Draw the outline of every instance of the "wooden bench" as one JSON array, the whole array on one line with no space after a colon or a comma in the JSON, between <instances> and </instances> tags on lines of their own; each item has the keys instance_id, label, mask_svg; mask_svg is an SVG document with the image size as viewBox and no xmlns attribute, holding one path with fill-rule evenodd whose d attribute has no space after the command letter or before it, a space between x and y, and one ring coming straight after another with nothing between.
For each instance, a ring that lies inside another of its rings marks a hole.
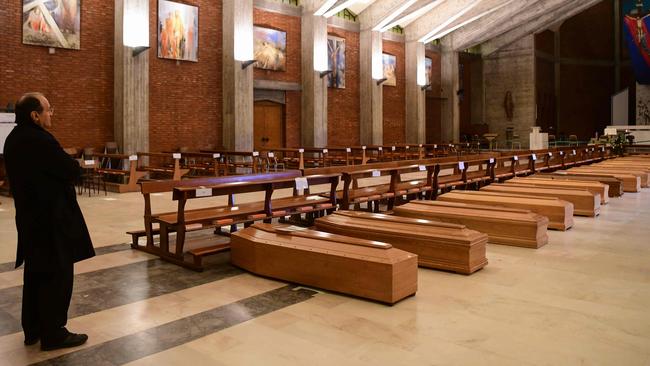
<instances>
[{"instance_id":1,"label":"wooden bench","mask_svg":"<svg viewBox=\"0 0 650 366\"><path fill-rule=\"evenodd\" d=\"M150 179L170 179L178 182L185 174L189 173L189 169L183 169L180 167L181 153L162 153L142 152L138 152L138 170L148 173Z\"/></svg>"},{"instance_id":2,"label":"wooden bench","mask_svg":"<svg viewBox=\"0 0 650 366\"><path fill-rule=\"evenodd\" d=\"M109 179L105 179L105 183L108 190L119 193L132 192L136 192L140 190L137 184L139 180L147 175L147 172L137 170L138 160L138 155L110 154L94 154L94 157L103 161L119 161L118 166L113 168L112 163L109 168L107 164L100 164L97 172ZM114 177L111 179L108 177Z\"/></svg>"},{"instance_id":3,"label":"wooden bench","mask_svg":"<svg viewBox=\"0 0 650 366\"><path fill-rule=\"evenodd\" d=\"M259 151L252 151L248 152L244 151L237 151L222 149L205 149L200 151L201 153L220 154L220 161L229 168L228 174L244 174L243 170L250 174L263 173L261 168L262 158Z\"/></svg>"},{"instance_id":4,"label":"wooden bench","mask_svg":"<svg viewBox=\"0 0 650 366\"><path fill-rule=\"evenodd\" d=\"M163 259L182 265L195 270L202 270L201 257L209 253L204 249L200 253L190 250L189 254L193 257L193 262L188 262L184 259L185 247L188 243L185 235L188 227L197 227L198 229L217 228L243 223L247 226L256 221L271 222L271 219L293 215L310 214L318 214L335 208L336 202L335 193L339 175L319 175L289 179L279 179L256 181L232 182L217 184L211 184L191 187L187 186L174 188L173 199L178 202L178 208L176 212L159 215L152 218L152 223L159 223L160 237L160 250L163 254ZM186 205L190 200L214 197L226 196L230 199L227 205L217 206L190 210L186 210ZM307 188L304 192L299 192L299 184L298 179L307 184L304 188L314 185L323 184L330 184L329 198L316 194L310 195ZM234 194L264 192L264 200L234 205ZM274 191L288 188L294 188L294 196L282 198L272 198ZM173 251L170 251L169 232L176 232L176 239ZM219 246L218 251L224 250L224 246Z\"/></svg>"}]
</instances>

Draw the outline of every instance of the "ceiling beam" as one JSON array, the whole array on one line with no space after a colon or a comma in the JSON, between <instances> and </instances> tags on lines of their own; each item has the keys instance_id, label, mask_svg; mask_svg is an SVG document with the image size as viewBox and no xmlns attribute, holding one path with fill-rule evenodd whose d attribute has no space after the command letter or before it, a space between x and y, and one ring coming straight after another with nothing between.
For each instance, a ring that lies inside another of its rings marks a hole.
<instances>
[{"instance_id":1,"label":"ceiling beam","mask_svg":"<svg viewBox=\"0 0 650 366\"><path fill-rule=\"evenodd\" d=\"M523 0L518 7L510 6L504 8L450 34L452 47L456 50L463 50L477 45L499 36L500 35L534 21L546 13L553 12L569 3L577 3L573 0Z\"/></svg>"},{"instance_id":2,"label":"ceiling beam","mask_svg":"<svg viewBox=\"0 0 650 366\"><path fill-rule=\"evenodd\" d=\"M381 26L385 22L387 23L401 14L404 10L417 1L418 0L376 0L363 11L359 14L359 18L361 25L361 30L378 30L374 28Z\"/></svg>"},{"instance_id":3,"label":"ceiling beam","mask_svg":"<svg viewBox=\"0 0 650 366\"><path fill-rule=\"evenodd\" d=\"M438 32L456 19L470 8L476 6L481 0L446 0L414 21L404 28L405 37L407 42L417 41L421 41L422 38L426 38Z\"/></svg>"},{"instance_id":4,"label":"ceiling beam","mask_svg":"<svg viewBox=\"0 0 650 366\"><path fill-rule=\"evenodd\" d=\"M525 24L519 27L512 29L498 37L490 40L481 45L483 57L488 56L528 35L538 33L546 29L550 26L556 23L561 22L583 12L603 0L583 0L578 3L571 1L552 12L548 12Z\"/></svg>"},{"instance_id":5,"label":"ceiling beam","mask_svg":"<svg viewBox=\"0 0 650 366\"><path fill-rule=\"evenodd\" d=\"M383 26L382 31L390 29L398 25L402 27L405 27L413 21L420 17L425 13L431 10L446 0L419 0L410 6L405 10L397 17L388 24Z\"/></svg>"}]
</instances>

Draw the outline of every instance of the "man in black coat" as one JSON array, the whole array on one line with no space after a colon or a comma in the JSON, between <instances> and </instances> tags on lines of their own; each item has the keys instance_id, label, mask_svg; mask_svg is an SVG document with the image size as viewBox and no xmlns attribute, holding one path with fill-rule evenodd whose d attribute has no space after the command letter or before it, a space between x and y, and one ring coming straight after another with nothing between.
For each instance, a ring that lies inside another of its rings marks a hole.
<instances>
[{"instance_id":1,"label":"man in black coat","mask_svg":"<svg viewBox=\"0 0 650 366\"><path fill-rule=\"evenodd\" d=\"M94 256L94 249L81 211L76 199L74 184L81 171L79 164L64 151L54 136L47 131L51 126L52 107L42 93L26 93L16 104L16 126L6 139L4 150L5 165L16 210L16 223L18 238L16 268L24 262L24 280L22 310L22 323L26 345L32 345L41 340L41 349L46 350L77 346L86 342L87 335L71 333L65 328L73 284L73 263Z\"/></svg>"}]
</instances>

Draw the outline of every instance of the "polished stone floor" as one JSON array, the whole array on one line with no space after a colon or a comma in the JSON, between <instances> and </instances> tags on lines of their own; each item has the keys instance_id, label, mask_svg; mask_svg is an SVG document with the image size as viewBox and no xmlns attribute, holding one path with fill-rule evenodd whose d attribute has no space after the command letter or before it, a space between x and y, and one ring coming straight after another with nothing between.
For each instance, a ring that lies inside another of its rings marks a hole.
<instances>
[{"instance_id":1,"label":"polished stone floor","mask_svg":"<svg viewBox=\"0 0 650 366\"><path fill-rule=\"evenodd\" d=\"M650 188L640 193L628 193L604 206L598 218L575 217L576 226L567 232L549 231L550 244L537 250L494 245L488 245L488 266L470 277L420 268L418 295L391 306L261 278L229 265L227 252L210 259L207 272L194 273L163 262L150 255L128 249L126 231L141 228L143 204L141 194L111 194L79 197L98 255L76 265L75 290L70 311L69 330L89 333L89 342L82 347L42 353L37 346L24 347L19 321L22 271L9 264L15 257L15 236L13 201L0 196L0 365L323 365L650 365ZM169 195L153 196L154 211L175 209ZM256 196L244 196L239 201L253 200Z\"/></svg>"}]
</instances>

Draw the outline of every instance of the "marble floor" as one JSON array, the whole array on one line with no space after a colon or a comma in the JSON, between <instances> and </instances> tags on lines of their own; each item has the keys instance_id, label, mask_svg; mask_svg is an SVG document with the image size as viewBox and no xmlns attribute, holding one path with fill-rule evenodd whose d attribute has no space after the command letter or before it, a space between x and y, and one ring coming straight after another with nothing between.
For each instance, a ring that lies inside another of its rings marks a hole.
<instances>
[{"instance_id":1,"label":"marble floor","mask_svg":"<svg viewBox=\"0 0 650 366\"><path fill-rule=\"evenodd\" d=\"M642 192L612 199L597 218L575 217L575 227L566 232L549 231L550 244L537 250L495 245L488 245L488 264L483 270L468 276L419 268L418 294L390 307L385 305L254 276L230 265L227 252L211 258L203 274L185 270L129 248L126 231L142 227L143 200L139 193L98 195L78 197L99 255L76 265L75 287L68 326L72 331L89 333L89 342L80 348L43 352L37 346L24 346L19 324L22 270L13 270L16 237L12 199L0 196L0 365L327 365L650 365L650 188ZM154 211L172 210L176 207L168 194L153 196ZM239 202L260 198L245 195Z\"/></svg>"}]
</instances>

